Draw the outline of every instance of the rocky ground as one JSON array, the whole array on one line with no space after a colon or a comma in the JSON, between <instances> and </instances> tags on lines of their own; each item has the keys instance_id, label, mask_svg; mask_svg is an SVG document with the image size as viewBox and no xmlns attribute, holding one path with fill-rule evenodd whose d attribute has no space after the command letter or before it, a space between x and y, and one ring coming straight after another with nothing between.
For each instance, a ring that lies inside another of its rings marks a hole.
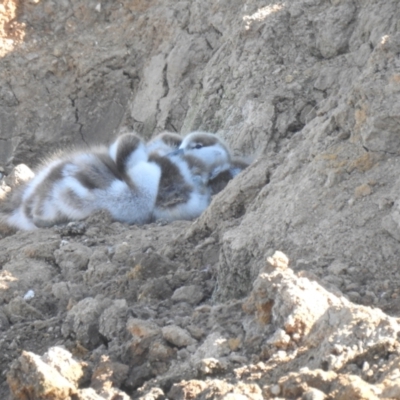
<instances>
[{"instance_id":1,"label":"rocky ground","mask_svg":"<svg viewBox=\"0 0 400 400\"><path fill-rule=\"evenodd\" d=\"M142 0L104 1L2 0L0 7L0 151L1 193L5 193L17 183L22 163L32 167L52 151L109 142L120 132L135 129L146 140L164 129L184 133L199 129L214 132L223 137L236 154L252 157L253 163L222 190L198 220L130 227L113 221L101 212L85 221L33 232L0 231L0 399L264 399L400 399L400 299L400 201L400 113L400 7L396 0L203 1Z\"/></svg>"}]
</instances>

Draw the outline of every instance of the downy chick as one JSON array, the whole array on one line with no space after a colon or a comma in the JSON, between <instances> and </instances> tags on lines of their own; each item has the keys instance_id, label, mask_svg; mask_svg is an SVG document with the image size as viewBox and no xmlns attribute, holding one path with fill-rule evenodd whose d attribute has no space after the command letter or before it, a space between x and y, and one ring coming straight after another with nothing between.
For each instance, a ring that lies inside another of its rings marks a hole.
<instances>
[{"instance_id":1,"label":"downy chick","mask_svg":"<svg viewBox=\"0 0 400 400\"><path fill-rule=\"evenodd\" d=\"M161 133L152 139L147 143L147 150L149 154L154 152L161 156L164 156L178 149L182 142L183 137L176 133L166 131Z\"/></svg>"},{"instance_id":2,"label":"downy chick","mask_svg":"<svg viewBox=\"0 0 400 400\"><path fill-rule=\"evenodd\" d=\"M161 171L158 166L147 162L147 154L144 143L135 135L129 134L120 137L113 143L108 151L104 148L98 148L88 152L71 152L44 164L39 169L35 177L20 189L20 201L17 207L2 219L7 225L19 229L30 230L39 227L46 227L65 222L84 219L95 211L102 210L108 210L114 219L122 222L143 224L150 219L156 199Z\"/></svg>"},{"instance_id":3,"label":"downy chick","mask_svg":"<svg viewBox=\"0 0 400 400\"><path fill-rule=\"evenodd\" d=\"M158 164L162 169L159 190L154 211L154 218L169 221L181 219L192 219L198 217L207 207L211 200L211 189L208 184L211 179L230 167L230 152L220 139L211 133L203 132L193 132L184 138L178 150L168 154L164 157L154 153L149 156L149 160Z\"/></svg>"}]
</instances>

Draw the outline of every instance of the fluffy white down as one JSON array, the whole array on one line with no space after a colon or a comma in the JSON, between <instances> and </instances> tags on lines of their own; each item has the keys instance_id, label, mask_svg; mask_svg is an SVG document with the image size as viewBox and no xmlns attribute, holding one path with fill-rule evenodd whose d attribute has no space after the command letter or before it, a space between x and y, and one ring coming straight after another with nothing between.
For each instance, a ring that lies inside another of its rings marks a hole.
<instances>
[{"instance_id":1,"label":"fluffy white down","mask_svg":"<svg viewBox=\"0 0 400 400\"><path fill-rule=\"evenodd\" d=\"M134 190L124 181L116 180L105 190L95 190L95 204L98 209L105 209L109 211L115 220L131 224L135 223L140 224L147 223L150 219L155 205L161 173L160 168L154 164L145 162L141 162L129 171L129 175L135 186Z\"/></svg>"}]
</instances>

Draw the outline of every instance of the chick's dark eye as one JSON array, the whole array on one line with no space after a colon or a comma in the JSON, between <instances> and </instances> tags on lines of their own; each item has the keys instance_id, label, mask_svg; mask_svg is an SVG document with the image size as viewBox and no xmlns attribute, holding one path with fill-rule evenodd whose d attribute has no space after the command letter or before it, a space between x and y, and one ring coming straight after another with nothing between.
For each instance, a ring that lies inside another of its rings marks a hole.
<instances>
[{"instance_id":1,"label":"chick's dark eye","mask_svg":"<svg viewBox=\"0 0 400 400\"><path fill-rule=\"evenodd\" d=\"M197 149L201 149L203 146L204 145L197 143L199 144L196 144L194 148Z\"/></svg>"}]
</instances>

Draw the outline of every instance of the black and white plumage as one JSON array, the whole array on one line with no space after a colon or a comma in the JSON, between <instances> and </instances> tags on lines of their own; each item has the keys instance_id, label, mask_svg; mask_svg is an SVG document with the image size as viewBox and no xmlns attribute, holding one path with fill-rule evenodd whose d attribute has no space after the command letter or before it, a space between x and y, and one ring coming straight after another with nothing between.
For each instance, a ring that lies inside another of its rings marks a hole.
<instances>
[{"instance_id":1,"label":"black and white plumage","mask_svg":"<svg viewBox=\"0 0 400 400\"><path fill-rule=\"evenodd\" d=\"M214 134L203 132L193 132L184 138L181 145L187 155L195 154L209 165L207 180L207 184L210 190L212 195L216 194L225 188L229 181L237 175L243 170L249 166L250 162L241 157L232 156L226 144Z\"/></svg>"},{"instance_id":2,"label":"black and white plumage","mask_svg":"<svg viewBox=\"0 0 400 400\"><path fill-rule=\"evenodd\" d=\"M230 153L228 149L218 137L210 133L204 132L193 132L184 138L178 150L163 156L154 153L150 155L149 160L158 164L162 169L159 190L154 211L154 218L169 221L180 219L192 219L197 217L206 209L210 202L212 192L208 182L230 166Z\"/></svg>"},{"instance_id":3,"label":"black and white plumage","mask_svg":"<svg viewBox=\"0 0 400 400\"><path fill-rule=\"evenodd\" d=\"M235 156L231 158L230 165L228 169L224 170L211 179L210 178L209 185L213 195L217 194L225 188L230 180L231 180L250 165L249 161L241 157Z\"/></svg>"},{"instance_id":4,"label":"black and white plumage","mask_svg":"<svg viewBox=\"0 0 400 400\"><path fill-rule=\"evenodd\" d=\"M34 178L20 189L19 201L16 207L2 218L7 225L18 229L31 230L40 227L46 227L65 222L84 219L97 210L108 210L114 219L122 222L142 224L150 220L156 200L161 172L160 168L155 164L148 163L147 152L144 144L135 134L126 134L118 138L109 148L98 148L89 152L71 152L59 158L44 164L38 171Z\"/></svg>"},{"instance_id":5,"label":"black and white plumage","mask_svg":"<svg viewBox=\"0 0 400 400\"><path fill-rule=\"evenodd\" d=\"M214 134L200 131L196 131L187 135L183 140L179 148L183 152L185 159L192 159L191 166L192 173L200 172L207 175L207 181L216 177L220 173L230 168L231 162L231 156L230 151L228 148L220 138ZM200 162L199 166L196 169L196 159Z\"/></svg>"},{"instance_id":6,"label":"black and white plumage","mask_svg":"<svg viewBox=\"0 0 400 400\"><path fill-rule=\"evenodd\" d=\"M182 136L176 133L166 131L159 134L147 143L146 149L149 154L156 153L161 156L164 156L178 149L182 142L183 138Z\"/></svg>"},{"instance_id":7,"label":"black and white plumage","mask_svg":"<svg viewBox=\"0 0 400 400\"><path fill-rule=\"evenodd\" d=\"M143 224L153 219L171 221L181 219L195 219L207 208L211 200L211 196L219 191L237 174L248 165L241 159L232 157L228 148L216 135L205 132L194 132L183 138L176 133L164 132L145 145L135 133L121 135L108 148L100 147L87 151L70 152L48 161L39 168L34 178L16 190L12 198L11 205L0 218L0 222L17 229L29 230L87 218L95 211L107 210L114 220L129 223Z\"/></svg>"}]
</instances>

